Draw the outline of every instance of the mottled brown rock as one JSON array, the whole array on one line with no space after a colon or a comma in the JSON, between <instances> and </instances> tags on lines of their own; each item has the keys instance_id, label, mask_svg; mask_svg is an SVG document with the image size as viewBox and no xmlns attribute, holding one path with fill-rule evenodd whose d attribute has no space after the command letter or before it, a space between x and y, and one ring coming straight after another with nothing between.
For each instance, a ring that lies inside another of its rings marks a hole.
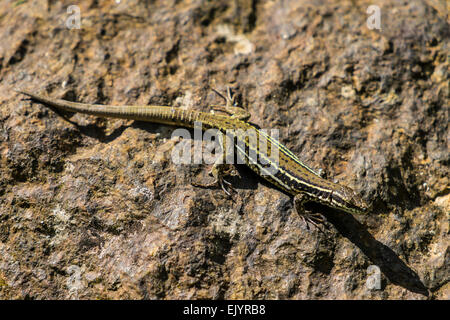
<instances>
[{"instance_id":1,"label":"mottled brown rock","mask_svg":"<svg viewBox=\"0 0 450 320\"><path fill-rule=\"evenodd\" d=\"M370 30L366 23L370 1L194 1L113 2L81 1L81 29L67 29L69 1L11 1L0 8L0 299L192 299L449 299L449 219L450 207L449 166L449 19L439 1L377 2L381 10L381 30ZM207 178L208 165L175 165L170 158L173 148L181 141L170 138L174 128L163 125L63 114L70 122L38 103L32 103L12 90L18 87L70 100L104 104L163 104L208 111L208 105L222 103L209 87L223 88L230 84L238 94L238 101L249 109L252 122L264 128L279 128L281 141L313 168L323 169L328 177L356 189L375 209L367 216L354 216L317 206L332 224L327 233L308 230L293 209L289 197L265 183L245 168L239 168L242 179L233 178L238 191L231 199L219 190L192 187L191 182ZM380 289L371 289L369 284L374 264L381 272Z\"/></svg>"}]
</instances>

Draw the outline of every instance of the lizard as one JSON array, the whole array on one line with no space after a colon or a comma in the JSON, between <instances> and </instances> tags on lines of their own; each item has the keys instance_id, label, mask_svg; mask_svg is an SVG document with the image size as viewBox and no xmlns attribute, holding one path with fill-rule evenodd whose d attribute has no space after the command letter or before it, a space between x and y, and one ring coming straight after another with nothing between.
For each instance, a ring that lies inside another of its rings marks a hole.
<instances>
[{"instance_id":1,"label":"lizard","mask_svg":"<svg viewBox=\"0 0 450 320\"><path fill-rule=\"evenodd\" d=\"M144 106L121 106L78 103L49 97L24 90L15 90L38 102L60 110L88 114L103 117L109 117L151 122L192 128L200 122L203 130L210 129L216 129L223 134L227 134L227 139L219 139L222 145L225 150L225 143L231 143L245 164L259 176L289 195L293 200L295 210L305 222L309 230L309 223L321 230L320 225L324 225L327 219L320 213L305 209L305 204L309 202L316 202L329 207L353 214L362 214L367 212L369 207L362 197L349 187L328 180L305 164L292 152L280 142L266 134L249 122L250 113L242 107L237 105L228 86L226 97L213 88L216 93L226 101L225 106L216 106L213 110L221 111L225 114L220 114L213 112L203 112L165 106L148 105ZM214 178L214 182L206 185L197 184L193 185L210 187L217 184L230 196L228 189L233 190L230 182L224 178L231 173L230 165L221 161L217 161L209 172ZM277 150L277 161L260 151L261 141L267 145L267 150ZM243 135L250 130L256 136L256 140ZM267 174L267 164L274 168L273 172ZM260 163L262 158L266 165Z\"/></svg>"}]
</instances>

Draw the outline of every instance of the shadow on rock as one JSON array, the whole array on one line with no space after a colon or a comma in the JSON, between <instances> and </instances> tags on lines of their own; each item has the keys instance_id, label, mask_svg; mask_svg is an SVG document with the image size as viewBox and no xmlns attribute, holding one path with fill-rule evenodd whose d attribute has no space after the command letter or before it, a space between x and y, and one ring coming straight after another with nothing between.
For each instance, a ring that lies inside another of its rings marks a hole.
<instances>
[{"instance_id":1,"label":"shadow on rock","mask_svg":"<svg viewBox=\"0 0 450 320\"><path fill-rule=\"evenodd\" d=\"M361 249L364 254L376 265L380 268L383 273L392 283L400 286L410 291L424 295L429 297L429 291L422 282L416 272L407 266L392 249L378 241L366 230L366 226L362 224L358 221L350 214L333 210L324 210L328 221L332 223L341 234Z\"/></svg>"}]
</instances>

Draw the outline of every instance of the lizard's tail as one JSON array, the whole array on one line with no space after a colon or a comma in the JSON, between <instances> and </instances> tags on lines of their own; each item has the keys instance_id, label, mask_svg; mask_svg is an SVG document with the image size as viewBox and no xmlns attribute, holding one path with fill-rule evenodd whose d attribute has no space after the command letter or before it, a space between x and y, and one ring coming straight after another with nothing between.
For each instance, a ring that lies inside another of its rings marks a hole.
<instances>
[{"instance_id":1,"label":"lizard's tail","mask_svg":"<svg viewBox=\"0 0 450 320\"><path fill-rule=\"evenodd\" d=\"M193 126L194 119L198 119L200 112L183 110L166 106L119 106L109 105L87 104L74 102L58 99L51 98L20 89L16 91L30 97L31 99L52 107L62 110L87 114L103 117L110 117L153 122L174 125Z\"/></svg>"}]
</instances>

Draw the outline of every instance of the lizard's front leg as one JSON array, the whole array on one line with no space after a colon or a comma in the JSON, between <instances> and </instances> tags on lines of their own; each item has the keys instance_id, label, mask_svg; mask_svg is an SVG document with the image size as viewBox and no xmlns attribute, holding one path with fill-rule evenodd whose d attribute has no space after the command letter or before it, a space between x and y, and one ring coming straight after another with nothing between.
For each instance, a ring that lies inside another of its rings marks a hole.
<instances>
[{"instance_id":1,"label":"lizard's front leg","mask_svg":"<svg viewBox=\"0 0 450 320\"><path fill-rule=\"evenodd\" d=\"M305 223L309 231L310 228L310 223L322 232L323 232L321 227L322 225L326 226L326 218L320 213L311 211L306 209L304 205L308 202L311 201L311 197L303 193L298 193L294 198L294 205L297 212Z\"/></svg>"},{"instance_id":2,"label":"lizard's front leg","mask_svg":"<svg viewBox=\"0 0 450 320\"><path fill-rule=\"evenodd\" d=\"M210 176L214 177L214 181L210 183L206 184L196 183L191 184L198 187L207 188L220 186L224 191L227 195L232 196L230 191L234 191L231 183L224 178L227 176L240 176L233 164L225 163L227 158L227 149L226 145L232 145L232 142L228 136L226 136L224 141L223 136L220 132L218 136L220 145L222 150L221 155L216 160L213 166L209 172Z\"/></svg>"},{"instance_id":3,"label":"lizard's front leg","mask_svg":"<svg viewBox=\"0 0 450 320\"><path fill-rule=\"evenodd\" d=\"M227 176L233 176L237 174L233 165L229 164L219 163L215 163L209 173L215 179L212 183L206 184L194 184L195 186L204 187L209 187L220 186L227 195L232 196L230 191L234 191L231 183L224 178Z\"/></svg>"}]
</instances>

